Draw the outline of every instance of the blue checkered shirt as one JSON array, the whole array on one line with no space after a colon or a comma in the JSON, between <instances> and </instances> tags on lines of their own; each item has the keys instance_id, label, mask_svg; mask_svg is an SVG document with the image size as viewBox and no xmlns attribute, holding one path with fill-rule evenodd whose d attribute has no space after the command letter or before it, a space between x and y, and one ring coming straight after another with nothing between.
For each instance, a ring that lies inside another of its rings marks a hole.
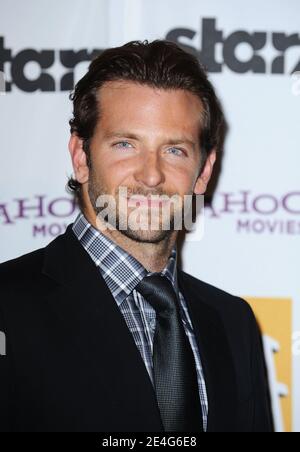
<instances>
[{"instance_id":1,"label":"blue checkered shirt","mask_svg":"<svg viewBox=\"0 0 300 452\"><path fill-rule=\"evenodd\" d=\"M156 315L155 310L135 288L145 276L153 274L147 271L140 262L90 224L81 212L73 224L73 231L84 248L100 271L120 310L139 350L153 385L153 364L152 360ZM200 356L185 300L178 287L177 276L177 250L175 245L172 251L166 267L161 273L170 280L175 291L179 296L182 321L195 358L199 391L202 410L204 431L207 431L208 404L207 393Z\"/></svg>"}]
</instances>

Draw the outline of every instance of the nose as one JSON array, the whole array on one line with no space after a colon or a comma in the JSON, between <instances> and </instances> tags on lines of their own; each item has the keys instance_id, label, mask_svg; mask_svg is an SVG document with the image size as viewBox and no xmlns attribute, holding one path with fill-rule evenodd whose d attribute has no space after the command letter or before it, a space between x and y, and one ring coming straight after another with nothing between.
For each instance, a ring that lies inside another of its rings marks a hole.
<instances>
[{"instance_id":1,"label":"nose","mask_svg":"<svg viewBox=\"0 0 300 452\"><path fill-rule=\"evenodd\" d=\"M164 183L165 179L164 174L162 170L160 156L155 152L148 152L142 155L135 173L135 179L138 183L148 187L156 187Z\"/></svg>"}]
</instances>

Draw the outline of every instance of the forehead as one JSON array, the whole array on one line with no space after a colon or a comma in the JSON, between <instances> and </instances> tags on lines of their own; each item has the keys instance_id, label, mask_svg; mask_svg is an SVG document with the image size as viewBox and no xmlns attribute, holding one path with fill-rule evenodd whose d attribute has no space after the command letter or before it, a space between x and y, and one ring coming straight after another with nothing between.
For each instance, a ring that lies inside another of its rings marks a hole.
<instances>
[{"instance_id":1,"label":"forehead","mask_svg":"<svg viewBox=\"0 0 300 452\"><path fill-rule=\"evenodd\" d=\"M163 129L168 129L168 132L176 132L180 131L194 135L198 135L202 116L203 109L201 101L197 95L185 90L176 89L169 90L163 89L159 89L129 81L115 81L105 83L99 91L98 98L101 120L101 130L117 127L132 127L136 129L141 128L157 132Z\"/></svg>"}]
</instances>

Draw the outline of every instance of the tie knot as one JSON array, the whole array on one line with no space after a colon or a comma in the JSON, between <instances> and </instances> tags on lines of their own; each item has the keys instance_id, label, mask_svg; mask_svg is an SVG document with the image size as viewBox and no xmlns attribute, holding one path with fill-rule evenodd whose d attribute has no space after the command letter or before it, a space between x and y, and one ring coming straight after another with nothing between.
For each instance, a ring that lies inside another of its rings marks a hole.
<instances>
[{"instance_id":1,"label":"tie knot","mask_svg":"<svg viewBox=\"0 0 300 452\"><path fill-rule=\"evenodd\" d=\"M177 301L177 297L174 289L171 282L164 276L157 274L147 276L137 285L136 290L150 303L157 313L161 314L173 312L176 308Z\"/></svg>"}]
</instances>

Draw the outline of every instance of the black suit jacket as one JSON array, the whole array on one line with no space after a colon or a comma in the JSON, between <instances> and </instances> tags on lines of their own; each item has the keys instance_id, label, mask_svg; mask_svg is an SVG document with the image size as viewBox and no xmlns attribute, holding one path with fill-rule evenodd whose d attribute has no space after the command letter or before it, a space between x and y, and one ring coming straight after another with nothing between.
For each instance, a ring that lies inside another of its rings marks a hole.
<instances>
[{"instance_id":1,"label":"black suit jacket","mask_svg":"<svg viewBox=\"0 0 300 452\"><path fill-rule=\"evenodd\" d=\"M153 388L143 361L125 321L102 276L74 234L70 225L65 233L54 240L46 247L0 265L0 330L6 334L6 356L0 356L0 431L135 432L164 432ZM209 403L208 432L238 432L271 431L271 424L263 359L258 328L251 310L246 302L193 277L178 269L179 285L187 303L202 359L207 387Z\"/></svg>"}]
</instances>

